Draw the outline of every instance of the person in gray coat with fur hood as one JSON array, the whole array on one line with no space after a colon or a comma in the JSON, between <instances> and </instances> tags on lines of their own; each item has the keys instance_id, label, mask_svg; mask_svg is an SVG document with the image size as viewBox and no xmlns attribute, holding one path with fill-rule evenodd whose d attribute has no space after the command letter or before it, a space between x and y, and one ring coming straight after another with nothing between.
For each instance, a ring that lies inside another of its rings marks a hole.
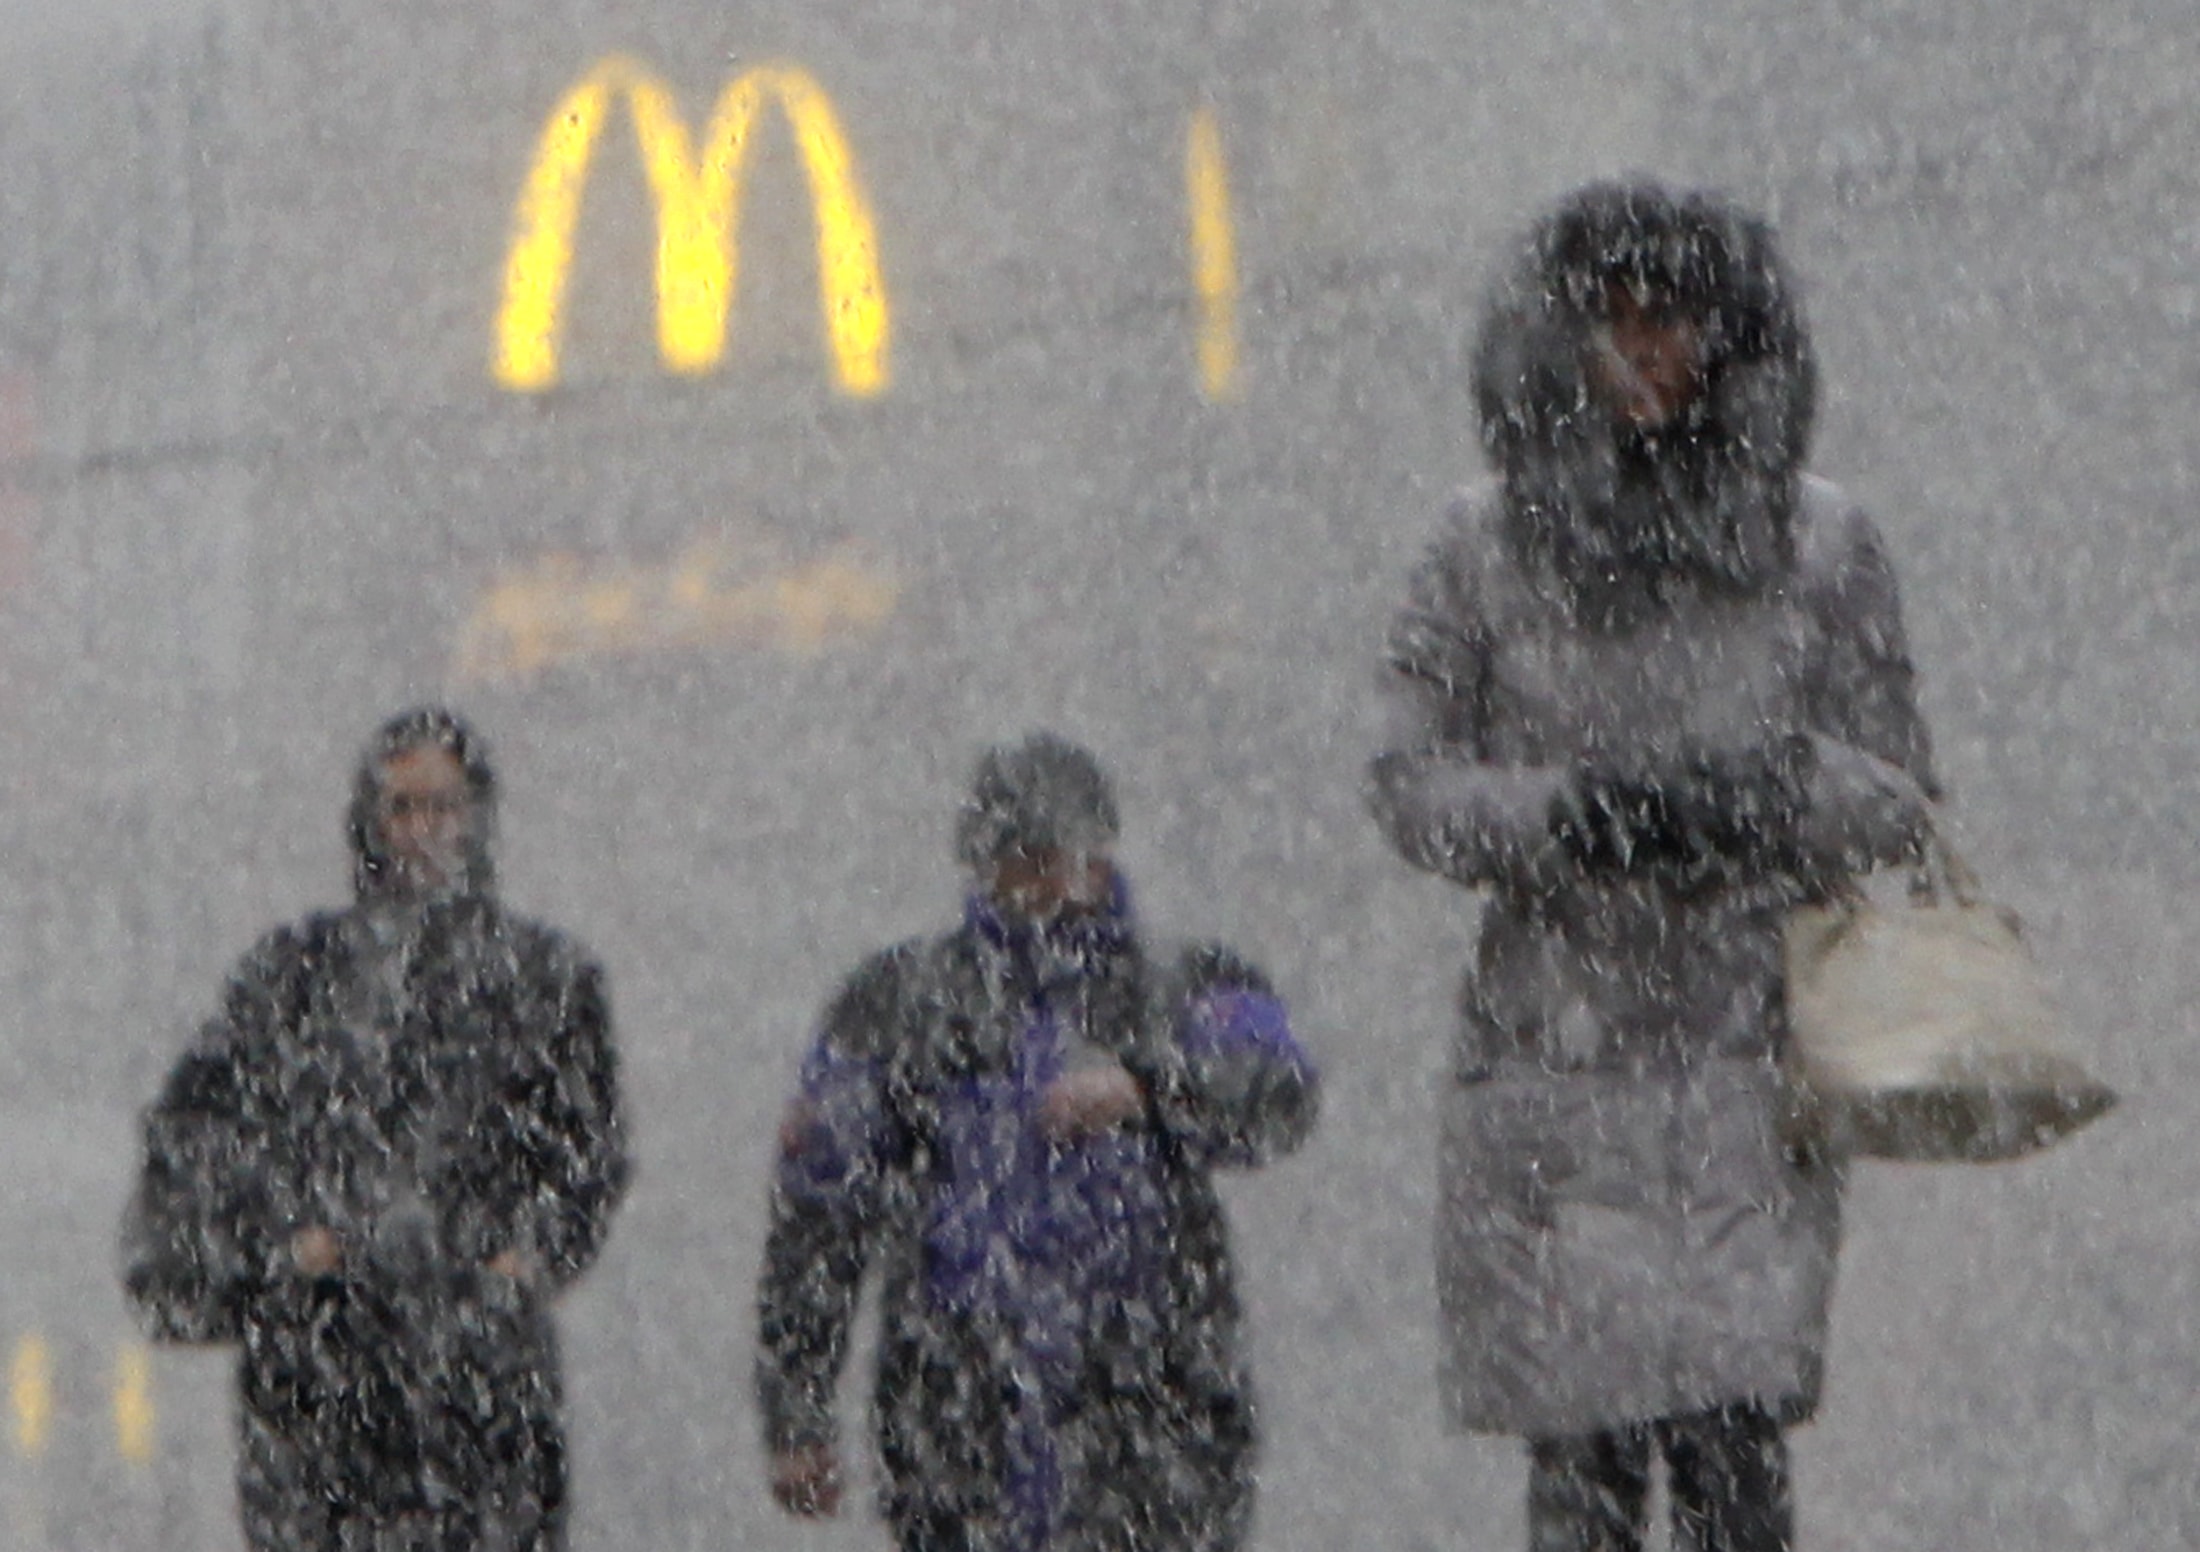
<instances>
[{"instance_id":1,"label":"person in gray coat with fur hood","mask_svg":"<svg viewBox=\"0 0 2200 1552\"><path fill-rule=\"evenodd\" d=\"M1482 442L1498 478L1459 500L1419 570L1389 639L1387 681L1396 727L1370 768L1373 812L1407 861L1490 896L1467 982L1442 1127L1439 1268L1448 1412L1462 1430L1523 1435L1530 1441L1529 1536L1535 1552L1639 1548L1653 1455L1663 1455L1680 1543L1709 1552L1775 1552L1793 1539L1784 1428L1809 1416L1818 1397L1840 1221L1836 1170L1810 1144L1786 1073L1782 925L1789 912L1917 850L1936 787L1889 565L1874 525L1837 488L1804 472L1814 400L1814 366L1797 301L1765 224L1715 196L1637 183L1579 190L1537 224L1485 310L1472 363Z\"/></svg>"}]
</instances>

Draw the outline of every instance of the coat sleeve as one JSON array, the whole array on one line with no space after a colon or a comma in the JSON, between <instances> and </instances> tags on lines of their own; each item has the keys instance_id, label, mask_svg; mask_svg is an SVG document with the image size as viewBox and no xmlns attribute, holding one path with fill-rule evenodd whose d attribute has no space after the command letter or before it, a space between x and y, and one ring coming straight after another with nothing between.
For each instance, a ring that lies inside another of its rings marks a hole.
<instances>
[{"instance_id":1,"label":"coat sleeve","mask_svg":"<svg viewBox=\"0 0 2200 1552\"><path fill-rule=\"evenodd\" d=\"M160 1340L194 1342L230 1341L242 1336L247 1312L265 1287L283 1243L274 1142L254 1056L273 1022L290 941L279 935L255 950L231 974L220 1013L206 1023L172 1070L145 1116L139 1173L123 1224L124 1285L148 1332Z\"/></svg>"},{"instance_id":2,"label":"coat sleeve","mask_svg":"<svg viewBox=\"0 0 2200 1552\"><path fill-rule=\"evenodd\" d=\"M1561 879L1565 865L1550 823L1554 803L1572 776L1559 766L1500 764L1488 758L1486 740L1487 643L1474 587L1441 544L1414 574L1408 606L1397 617L1388 640L1383 676L1388 726L1384 746L1370 763L1367 789L1370 808L1393 845L1410 863L1472 887L1503 884L1539 891Z\"/></svg>"},{"instance_id":3,"label":"coat sleeve","mask_svg":"<svg viewBox=\"0 0 2200 1552\"><path fill-rule=\"evenodd\" d=\"M1933 767L1928 731L1916 705L1913 668L1906 641L1895 578L1875 528L1862 512L1848 507L1833 530L1833 559L1810 593L1825 643L1807 693L1813 755L1796 837L1804 856L1824 869L1853 873L1912 856L1931 826L1931 804L1940 791Z\"/></svg>"},{"instance_id":4,"label":"coat sleeve","mask_svg":"<svg viewBox=\"0 0 2200 1552\"><path fill-rule=\"evenodd\" d=\"M756 1387L767 1448L774 1452L837 1438L833 1401L860 1288L886 1213L886 1194L909 1154L891 1105L889 1059L899 1027L907 951L899 949L865 964L837 994L802 1065L799 1085L779 1127L769 1229L760 1284Z\"/></svg>"},{"instance_id":5,"label":"coat sleeve","mask_svg":"<svg viewBox=\"0 0 2200 1552\"><path fill-rule=\"evenodd\" d=\"M600 1255L614 1210L623 1197L632 1176L609 1001L602 968L583 955L562 956L553 983L558 989L550 1015L551 1047L523 1102L529 1136L529 1186L513 1236L536 1254L546 1280L555 1288L577 1279Z\"/></svg>"},{"instance_id":6,"label":"coat sleeve","mask_svg":"<svg viewBox=\"0 0 2200 1552\"><path fill-rule=\"evenodd\" d=\"M1160 1058L1138 1074L1147 1085L1161 1128L1190 1154L1208 1164L1252 1166L1297 1149L1311 1133L1319 1106L1319 1069L1292 1032L1285 1004L1259 971L1226 950L1208 947L1191 950L1170 983L1161 1017L1171 1037Z\"/></svg>"}]
</instances>

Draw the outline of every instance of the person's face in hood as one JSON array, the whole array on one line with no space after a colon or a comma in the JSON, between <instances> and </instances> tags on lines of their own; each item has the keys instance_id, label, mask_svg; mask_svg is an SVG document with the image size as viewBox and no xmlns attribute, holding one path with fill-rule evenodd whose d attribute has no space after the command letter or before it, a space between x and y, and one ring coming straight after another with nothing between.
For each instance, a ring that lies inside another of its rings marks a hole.
<instances>
[{"instance_id":1,"label":"person's face in hood","mask_svg":"<svg viewBox=\"0 0 2200 1552\"><path fill-rule=\"evenodd\" d=\"M1079 850L1054 847L1013 847L992 861L980 881L995 909L1010 920L1043 927L1062 921L1089 918L1105 913L1113 898L1115 875L1111 854L1104 848Z\"/></svg>"},{"instance_id":2,"label":"person's face in hood","mask_svg":"<svg viewBox=\"0 0 2200 1552\"><path fill-rule=\"evenodd\" d=\"M453 751L433 743L392 753L380 765L375 820L386 847L388 862L386 882L392 895L417 901L457 891L467 879L475 800L462 765Z\"/></svg>"},{"instance_id":3,"label":"person's face in hood","mask_svg":"<svg viewBox=\"0 0 2200 1552\"><path fill-rule=\"evenodd\" d=\"M1598 395L1622 424L1638 432L1654 433L1672 425L1701 393L1705 368L1703 331L1695 321L1656 295L1639 295L1634 287L1614 282L1607 291L1605 316L1592 328L1589 344L1589 377Z\"/></svg>"}]
</instances>

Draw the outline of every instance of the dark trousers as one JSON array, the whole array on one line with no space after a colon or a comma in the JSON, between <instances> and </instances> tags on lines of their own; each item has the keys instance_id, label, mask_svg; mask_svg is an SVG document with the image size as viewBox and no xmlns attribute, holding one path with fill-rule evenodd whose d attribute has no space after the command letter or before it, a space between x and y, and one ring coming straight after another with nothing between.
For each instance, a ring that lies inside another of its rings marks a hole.
<instances>
[{"instance_id":1,"label":"dark trousers","mask_svg":"<svg viewBox=\"0 0 2200 1552\"><path fill-rule=\"evenodd\" d=\"M1641 1552L1654 1449L1665 1460L1676 1547L1691 1552L1789 1552L1794 1538L1787 1444L1778 1422L1760 1407L1744 1404L1597 1433L1529 1441L1531 1464L1528 1511L1530 1552Z\"/></svg>"}]
</instances>

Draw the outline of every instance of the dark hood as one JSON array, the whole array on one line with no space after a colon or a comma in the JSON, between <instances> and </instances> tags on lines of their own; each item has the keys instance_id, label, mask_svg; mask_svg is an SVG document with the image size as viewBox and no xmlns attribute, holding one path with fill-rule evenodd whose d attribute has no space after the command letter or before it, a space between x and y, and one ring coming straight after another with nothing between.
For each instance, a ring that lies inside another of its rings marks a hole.
<instances>
[{"instance_id":1,"label":"dark hood","mask_svg":"<svg viewBox=\"0 0 2200 1552\"><path fill-rule=\"evenodd\" d=\"M1486 304L1471 365L1483 443L1503 483L1509 535L1528 558L1549 563L1580 605L1618 607L1676 577L1734 590L1760 588L1787 568L1789 529L1814 412L1815 372L1804 322L1767 225L1708 192L1673 193L1652 182L1594 185L1572 195L1539 222ZM1626 426L1592 395L1587 348L1615 281L1665 296L1696 320L1704 337L1703 390L1675 424L1650 434Z\"/></svg>"},{"instance_id":2,"label":"dark hood","mask_svg":"<svg viewBox=\"0 0 2200 1552\"><path fill-rule=\"evenodd\" d=\"M389 870L389 849L378 818L381 771L390 758L425 745L446 748L458 759L473 798L473 821L467 842L467 883L461 894L488 897L494 886L492 847L495 820L496 778L484 744L461 717L441 707L424 707L404 712L387 721L369 742L356 769L347 823L356 895L364 902L385 895Z\"/></svg>"},{"instance_id":3,"label":"dark hood","mask_svg":"<svg viewBox=\"0 0 2200 1552\"><path fill-rule=\"evenodd\" d=\"M1030 735L1017 745L990 747L982 757L957 820L956 843L961 861L978 870L1013 848L1081 848L1111 845L1120 833L1120 818L1112 783L1094 754L1067 739L1044 730Z\"/></svg>"}]
</instances>

